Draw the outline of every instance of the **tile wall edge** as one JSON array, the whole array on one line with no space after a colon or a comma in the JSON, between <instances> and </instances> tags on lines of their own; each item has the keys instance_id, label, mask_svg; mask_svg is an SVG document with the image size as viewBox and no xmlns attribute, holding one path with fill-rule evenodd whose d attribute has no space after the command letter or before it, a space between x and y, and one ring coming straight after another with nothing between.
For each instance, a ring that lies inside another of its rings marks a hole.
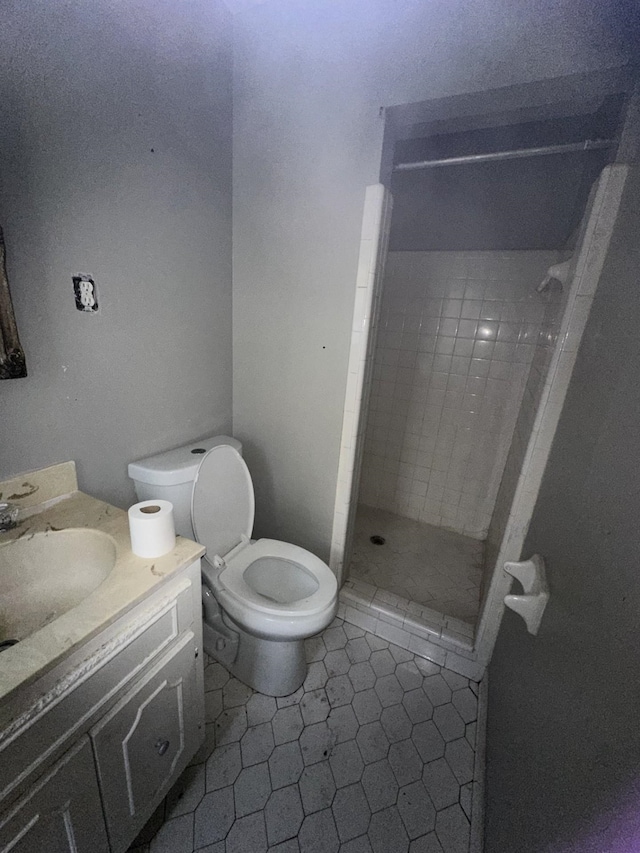
<instances>
[{"instance_id":1,"label":"tile wall edge","mask_svg":"<svg viewBox=\"0 0 640 853\"><path fill-rule=\"evenodd\" d=\"M479 685L478 708L475 747L474 770L472 796L470 840L469 853L484 853L485 796L486 760L486 739L488 696L488 674L486 672Z\"/></svg>"}]
</instances>

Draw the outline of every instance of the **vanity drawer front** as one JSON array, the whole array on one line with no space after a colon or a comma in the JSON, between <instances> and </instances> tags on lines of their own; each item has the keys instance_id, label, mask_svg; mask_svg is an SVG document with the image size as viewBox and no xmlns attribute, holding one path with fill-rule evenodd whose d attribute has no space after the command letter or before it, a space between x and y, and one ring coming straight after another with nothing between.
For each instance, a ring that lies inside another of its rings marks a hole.
<instances>
[{"instance_id":1,"label":"vanity drawer front","mask_svg":"<svg viewBox=\"0 0 640 853\"><path fill-rule=\"evenodd\" d=\"M96 718L134 678L193 624L193 589L190 581L184 578L165 589L121 619L100 646L90 651L87 657L58 680L49 691L22 714L9 732L0 732L0 801L21 787L42 763L60 754L69 740L87 731Z\"/></svg>"},{"instance_id":2,"label":"vanity drawer front","mask_svg":"<svg viewBox=\"0 0 640 853\"><path fill-rule=\"evenodd\" d=\"M90 732L93 743L108 833L114 853L125 850L146 822L162 797L197 749L204 723L204 698L197 693L197 664L195 635L189 631L185 637L134 686Z\"/></svg>"},{"instance_id":3,"label":"vanity drawer front","mask_svg":"<svg viewBox=\"0 0 640 853\"><path fill-rule=\"evenodd\" d=\"M0 818L0 853L35 853L40 850L49 853L110 853L102 811L91 746L89 738L85 736L75 748L71 750L40 780L36 782L29 794L18 801L8 814Z\"/></svg>"}]
</instances>

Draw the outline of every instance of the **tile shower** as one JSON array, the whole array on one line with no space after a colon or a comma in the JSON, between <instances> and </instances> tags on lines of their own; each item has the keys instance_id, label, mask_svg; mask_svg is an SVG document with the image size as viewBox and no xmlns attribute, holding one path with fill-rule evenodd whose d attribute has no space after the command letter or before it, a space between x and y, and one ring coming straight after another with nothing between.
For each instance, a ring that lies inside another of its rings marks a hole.
<instances>
[{"instance_id":1,"label":"tile shower","mask_svg":"<svg viewBox=\"0 0 640 853\"><path fill-rule=\"evenodd\" d=\"M392 252L388 253L373 368L350 579L377 588L377 597L395 597L394 605L428 620L440 612L472 625L479 610L482 580L483 543L488 534L517 421L532 365L539 371L541 354L548 351L559 312L559 292L555 287L542 294L536 291L549 266L566 257L558 251L486 251L482 252ZM387 540L383 547L372 545L369 537L378 534ZM467 634L462 625L454 624L452 629Z\"/></svg>"}]
</instances>

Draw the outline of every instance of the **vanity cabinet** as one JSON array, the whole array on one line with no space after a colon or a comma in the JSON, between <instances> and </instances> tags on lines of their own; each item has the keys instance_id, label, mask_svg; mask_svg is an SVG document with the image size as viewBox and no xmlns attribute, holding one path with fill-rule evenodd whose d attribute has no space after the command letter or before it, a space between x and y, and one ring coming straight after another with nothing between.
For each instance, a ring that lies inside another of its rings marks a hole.
<instances>
[{"instance_id":1,"label":"vanity cabinet","mask_svg":"<svg viewBox=\"0 0 640 853\"><path fill-rule=\"evenodd\" d=\"M4 711L0 733L0 852L23 853L124 853L198 749L204 737L204 705L200 570L199 560L176 574L159 589L12 701L12 708Z\"/></svg>"},{"instance_id":2,"label":"vanity cabinet","mask_svg":"<svg viewBox=\"0 0 640 853\"><path fill-rule=\"evenodd\" d=\"M150 804L156 805L161 791L166 791L176 774L176 769L193 755L199 747L195 669L195 637L190 633L182 642L145 675L91 731L108 832L114 849L121 849L140 830L140 821L146 821Z\"/></svg>"},{"instance_id":3,"label":"vanity cabinet","mask_svg":"<svg viewBox=\"0 0 640 853\"><path fill-rule=\"evenodd\" d=\"M18 801L3 819L0 829L0 850L15 853L36 853L40 851L53 851L63 853L109 853L109 846L89 738L85 737L36 782L30 792Z\"/></svg>"}]
</instances>

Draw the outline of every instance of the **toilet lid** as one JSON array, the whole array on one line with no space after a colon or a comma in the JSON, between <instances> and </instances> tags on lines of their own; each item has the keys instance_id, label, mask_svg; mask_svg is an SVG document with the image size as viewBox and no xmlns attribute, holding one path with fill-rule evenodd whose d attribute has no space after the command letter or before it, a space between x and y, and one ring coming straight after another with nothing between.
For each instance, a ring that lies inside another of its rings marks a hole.
<instances>
[{"instance_id":1,"label":"toilet lid","mask_svg":"<svg viewBox=\"0 0 640 853\"><path fill-rule=\"evenodd\" d=\"M241 542L243 535L250 539L253 528L255 507L254 492L249 471L238 451L228 445L218 445L203 456L195 480L192 495L191 514L194 531L198 542L206 547L209 561L216 555L223 557Z\"/></svg>"}]
</instances>

